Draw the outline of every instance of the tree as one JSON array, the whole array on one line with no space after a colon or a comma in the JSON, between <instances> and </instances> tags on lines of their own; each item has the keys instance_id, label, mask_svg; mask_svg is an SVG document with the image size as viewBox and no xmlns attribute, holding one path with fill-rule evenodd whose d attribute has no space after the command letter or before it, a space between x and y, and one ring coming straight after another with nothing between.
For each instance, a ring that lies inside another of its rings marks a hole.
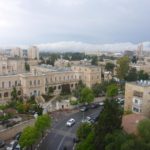
<instances>
[{"instance_id":1,"label":"tree","mask_svg":"<svg viewBox=\"0 0 150 150\"><path fill-rule=\"evenodd\" d=\"M105 146L106 144L105 149L106 150L120 150L122 145L123 144L129 139L128 135L122 131L121 130L117 130L119 131L116 131L112 133L108 133L105 138Z\"/></svg>"},{"instance_id":2,"label":"tree","mask_svg":"<svg viewBox=\"0 0 150 150\"><path fill-rule=\"evenodd\" d=\"M42 135L44 131L51 126L51 120L49 116L45 114L46 115L38 116L38 117L35 123L35 127L36 127L38 131L42 132Z\"/></svg>"},{"instance_id":3,"label":"tree","mask_svg":"<svg viewBox=\"0 0 150 150\"><path fill-rule=\"evenodd\" d=\"M121 58L117 60L117 68L116 72L117 70L117 75L120 80L124 80L126 75L127 75L129 68L129 62L130 62L128 57L126 56L125 56L121 57Z\"/></svg>"},{"instance_id":4,"label":"tree","mask_svg":"<svg viewBox=\"0 0 150 150\"><path fill-rule=\"evenodd\" d=\"M128 73L126 77L125 76L126 81L137 81L138 75L136 69L137 68L131 68Z\"/></svg>"},{"instance_id":5,"label":"tree","mask_svg":"<svg viewBox=\"0 0 150 150\"><path fill-rule=\"evenodd\" d=\"M104 92L102 84L97 83L93 85L92 88L95 98L96 97L101 96L99 95L104 93Z\"/></svg>"},{"instance_id":6,"label":"tree","mask_svg":"<svg viewBox=\"0 0 150 150\"><path fill-rule=\"evenodd\" d=\"M91 131L84 140L80 142L80 143L76 145L75 149L78 150L94 150L94 137L95 135L93 131Z\"/></svg>"},{"instance_id":7,"label":"tree","mask_svg":"<svg viewBox=\"0 0 150 150\"><path fill-rule=\"evenodd\" d=\"M26 61L25 63L25 69L26 71L30 71L30 66Z\"/></svg>"},{"instance_id":8,"label":"tree","mask_svg":"<svg viewBox=\"0 0 150 150\"><path fill-rule=\"evenodd\" d=\"M77 86L73 92L74 96L78 98L82 97L81 96L81 92L84 87L85 89L85 84L83 84L82 80L79 80L78 84L77 85Z\"/></svg>"},{"instance_id":9,"label":"tree","mask_svg":"<svg viewBox=\"0 0 150 150\"><path fill-rule=\"evenodd\" d=\"M13 87L13 89L11 93L11 99L14 100L18 100L18 96L17 91L15 87Z\"/></svg>"},{"instance_id":10,"label":"tree","mask_svg":"<svg viewBox=\"0 0 150 150\"><path fill-rule=\"evenodd\" d=\"M19 138L19 143L22 149L23 148L27 148L31 147L32 150L32 145L36 142L39 137L39 135L40 135L38 130L34 127L29 126L24 129L22 134L21 135L20 140Z\"/></svg>"},{"instance_id":11,"label":"tree","mask_svg":"<svg viewBox=\"0 0 150 150\"><path fill-rule=\"evenodd\" d=\"M138 132L141 137L146 143L150 143L150 119L145 119L141 121L140 121L138 125Z\"/></svg>"},{"instance_id":12,"label":"tree","mask_svg":"<svg viewBox=\"0 0 150 150\"><path fill-rule=\"evenodd\" d=\"M80 103L90 103L94 100L94 96L93 92L90 88L86 87L84 88L83 88L81 92Z\"/></svg>"},{"instance_id":13,"label":"tree","mask_svg":"<svg viewBox=\"0 0 150 150\"><path fill-rule=\"evenodd\" d=\"M98 63L98 57L97 56L93 56L92 59L91 63L92 65L96 65L97 67Z\"/></svg>"},{"instance_id":14,"label":"tree","mask_svg":"<svg viewBox=\"0 0 150 150\"><path fill-rule=\"evenodd\" d=\"M132 63L136 64L138 59L136 56L133 56L131 60L132 62Z\"/></svg>"},{"instance_id":15,"label":"tree","mask_svg":"<svg viewBox=\"0 0 150 150\"><path fill-rule=\"evenodd\" d=\"M49 87L48 90L48 94L47 92L48 96L51 96L54 91L53 87Z\"/></svg>"},{"instance_id":16,"label":"tree","mask_svg":"<svg viewBox=\"0 0 150 150\"><path fill-rule=\"evenodd\" d=\"M79 140L84 140L88 135L91 131L92 129L91 124L87 123L83 123L78 127L77 132L77 136Z\"/></svg>"},{"instance_id":17,"label":"tree","mask_svg":"<svg viewBox=\"0 0 150 150\"><path fill-rule=\"evenodd\" d=\"M108 62L107 64L106 62L105 69L108 71L113 72L115 65L112 63Z\"/></svg>"},{"instance_id":18,"label":"tree","mask_svg":"<svg viewBox=\"0 0 150 150\"><path fill-rule=\"evenodd\" d=\"M104 149L106 145L105 144L105 138L108 133L112 133L116 130L120 130L121 129L122 117L123 112L121 108L118 103L114 100L106 99L104 103L104 107L101 113L100 114L98 122L95 127L95 148L98 149L102 149L102 150Z\"/></svg>"},{"instance_id":19,"label":"tree","mask_svg":"<svg viewBox=\"0 0 150 150\"><path fill-rule=\"evenodd\" d=\"M141 69L138 73L138 80L148 80L149 79L149 75L142 70Z\"/></svg>"},{"instance_id":20,"label":"tree","mask_svg":"<svg viewBox=\"0 0 150 150\"><path fill-rule=\"evenodd\" d=\"M114 97L118 95L118 89L117 85L113 84L112 84L108 86L107 89L107 96L110 97Z\"/></svg>"},{"instance_id":21,"label":"tree","mask_svg":"<svg viewBox=\"0 0 150 150\"><path fill-rule=\"evenodd\" d=\"M62 86L61 95L67 95L71 93L70 85L68 84L63 84Z\"/></svg>"}]
</instances>

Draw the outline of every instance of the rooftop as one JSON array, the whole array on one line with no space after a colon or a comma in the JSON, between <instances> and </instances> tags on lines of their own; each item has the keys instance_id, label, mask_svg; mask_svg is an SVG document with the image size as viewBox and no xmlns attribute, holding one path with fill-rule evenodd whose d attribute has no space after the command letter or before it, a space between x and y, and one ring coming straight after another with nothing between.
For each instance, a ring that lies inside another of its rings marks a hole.
<instances>
[{"instance_id":1,"label":"rooftop","mask_svg":"<svg viewBox=\"0 0 150 150\"><path fill-rule=\"evenodd\" d=\"M132 82L132 84L133 84L144 87L150 87L150 80L139 80L141 81Z\"/></svg>"},{"instance_id":2,"label":"rooftop","mask_svg":"<svg viewBox=\"0 0 150 150\"><path fill-rule=\"evenodd\" d=\"M58 67L44 64L40 64L42 65L38 66L46 69L48 69L48 71L53 72L65 72L72 71L70 67Z\"/></svg>"}]
</instances>

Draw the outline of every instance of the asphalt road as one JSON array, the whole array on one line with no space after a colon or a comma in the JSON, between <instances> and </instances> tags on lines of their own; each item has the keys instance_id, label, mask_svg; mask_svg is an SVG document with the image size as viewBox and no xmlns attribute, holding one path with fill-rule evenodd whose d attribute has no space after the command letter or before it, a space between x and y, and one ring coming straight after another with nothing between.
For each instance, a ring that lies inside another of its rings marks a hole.
<instances>
[{"instance_id":1,"label":"asphalt road","mask_svg":"<svg viewBox=\"0 0 150 150\"><path fill-rule=\"evenodd\" d=\"M81 122L82 118L88 116L93 116L93 117L98 115L101 110L101 107L100 107L93 109L89 109L89 110L83 113L84 112L80 112L80 111L73 114L68 115L59 120L58 122L53 124L53 126L49 131L47 134L40 143L39 146L38 150L64 150L64 147L67 147L67 150L72 150L73 148L74 143L73 142L73 138L75 137L76 133L76 131ZM76 122L72 127L67 127L65 126L66 122L71 118L73 118L77 121Z\"/></svg>"}]
</instances>

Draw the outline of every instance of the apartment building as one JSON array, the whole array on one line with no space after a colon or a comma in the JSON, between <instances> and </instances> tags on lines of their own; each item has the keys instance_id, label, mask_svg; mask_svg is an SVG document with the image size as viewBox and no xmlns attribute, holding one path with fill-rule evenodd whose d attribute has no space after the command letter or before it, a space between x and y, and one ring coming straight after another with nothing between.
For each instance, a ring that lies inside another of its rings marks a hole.
<instances>
[{"instance_id":1,"label":"apartment building","mask_svg":"<svg viewBox=\"0 0 150 150\"><path fill-rule=\"evenodd\" d=\"M35 59L39 60L39 49L35 46L33 46L29 48L28 51L28 58L31 59Z\"/></svg>"},{"instance_id":2,"label":"apartment building","mask_svg":"<svg viewBox=\"0 0 150 150\"><path fill-rule=\"evenodd\" d=\"M130 83L126 83L125 88L125 103L124 108L126 111L129 110L135 113L140 113L144 115L150 115L150 81L141 81L143 80L135 82Z\"/></svg>"}]
</instances>

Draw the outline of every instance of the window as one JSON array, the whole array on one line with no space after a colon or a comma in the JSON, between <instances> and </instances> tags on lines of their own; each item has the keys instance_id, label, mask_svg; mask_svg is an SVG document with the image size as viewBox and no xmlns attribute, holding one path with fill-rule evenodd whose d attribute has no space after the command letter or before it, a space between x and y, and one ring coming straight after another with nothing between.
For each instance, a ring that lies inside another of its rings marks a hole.
<instances>
[{"instance_id":1,"label":"window","mask_svg":"<svg viewBox=\"0 0 150 150\"><path fill-rule=\"evenodd\" d=\"M135 107L133 107L133 112L140 112L140 109Z\"/></svg>"},{"instance_id":2,"label":"window","mask_svg":"<svg viewBox=\"0 0 150 150\"><path fill-rule=\"evenodd\" d=\"M2 88L4 88L5 84L6 83L2 82Z\"/></svg>"},{"instance_id":3,"label":"window","mask_svg":"<svg viewBox=\"0 0 150 150\"><path fill-rule=\"evenodd\" d=\"M0 92L0 98L2 98L2 94Z\"/></svg>"},{"instance_id":4,"label":"window","mask_svg":"<svg viewBox=\"0 0 150 150\"><path fill-rule=\"evenodd\" d=\"M9 87L11 87L11 81L9 81Z\"/></svg>"},{"instance_id":5,"label":"window","mask_svg":"<svg viewBox=\"0 0 150 150\"><path fill-rule=\"evenodd\" d=\"M133 95L139 97L143 97L143 92L134 91Z\"/></svg>"},{"instance_id":6,"label":"window","mask_svg":"<svg viewBox=\"0 0 150 150\"><path fill-rule=\"evenodd\" d=\"M138 104L138 100L136 98L134 102L136 104Z\"/></svg>"},{"instance_id":7,"label":"window","mask_svg":"<svg viewBox=\"0 0 150 150\"><path fill-rule=\"evenodd\" d=\"M38 91L38 96L40 96L40 91Z\"/></svg>"},{"instance_id":8,"label":"window","mask_svg":"<svg viewBox=\"0 0 150 150\"><path fill-rule=\"evenodd\" d=\"M15 81L15 86L17 86L17 81Z\"/></svg>"},{"instance_id":9,"label":"window","mask_svg":"<svg viewBox=\"0 0 150 150\"><path fill-rule=\"evenodd\" d=\"M30 81L30 87L32 85L32 81Z\"/></svg>"},{"instance_id":10,"label":"window","mask_svg":"<svg viewBox=\"0 0 150 150\"><path fill-rule=\"evenodd\" d=\"M40 85L40 80L38 80L38 85Z\"/></svg>"},{"instance_id":11,"label":"window","mask_svg":"<svg viewBox=\"0 0 150 150\"><path fill-rule=\"evenodd\" d=\"M8 97L8 92L5 92L4 95L4 97Z\"/></svg>"},{"instance_id":12,"label":"window","mask_svg":"<svg viewBox=\"0 0 150 150\"><path fill-rule=\"evenodd\" d=\"M34 85L36 85L36 80L34 80Z\"/></svg>"}]
</instances>

